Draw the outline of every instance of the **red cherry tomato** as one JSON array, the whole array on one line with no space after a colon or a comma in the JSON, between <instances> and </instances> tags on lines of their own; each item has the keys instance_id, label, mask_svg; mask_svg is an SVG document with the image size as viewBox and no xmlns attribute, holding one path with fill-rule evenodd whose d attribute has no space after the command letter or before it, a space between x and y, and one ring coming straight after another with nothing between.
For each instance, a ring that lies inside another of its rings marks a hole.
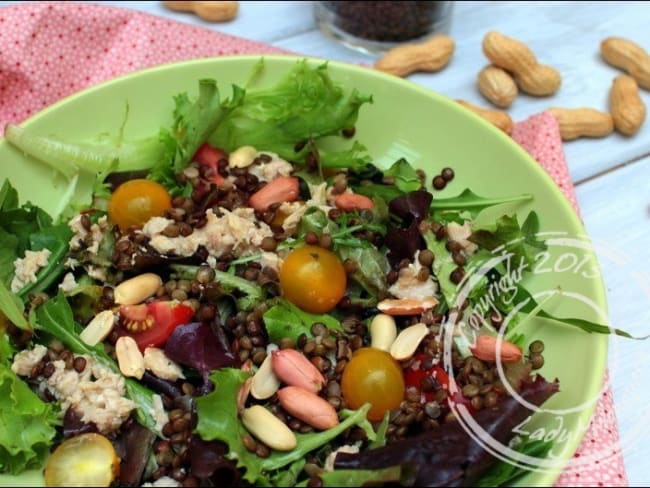
<instances>
[{"instance_id":1,"label":"red cherry tomato","mask_svg":"<svg viewBox=\"0 0 650 488\"><path fill-rule=\"evenodd\" d=\"M190 307L186 305L171 301L159 301L147 304L147 315L153 317L154 321L153 326L141 332L130 332L127 334L134 338L140 349L143 351L148 347L157 347L164 344L177 326L189 323L194 315L194 310Z\"/></svg>"},{"instance_id":2,"label":"red cherry tomato","mask_svg":"<svg viewBox=\"0 0 650 488\"><path fill-rule=\"evenodd\" d=\"M211 180L215 185L220 186L224 181L224 179L218 171L218 162L222 159L228 159L227 155L223 150L214 147L207 143L203 143L198 149L194 155L191 161L210 167L213 173Z\"/></svg>"},{"instance_id":3,"label":"red cherry tomato","mask_svg":"<svg viewBox=\"0 0 650 488\"><path fill-rule=\"evenodd\" d=\"M415 356L415 360L412 366L404 371L404 380L407 387L413 386L417 388L421 391L421 402L425 403L433 400L435 395L435 391L427 392L423 391L421 387L422 382L426 377L430 376L434 378L443 390L444 389L449 395L449 387L450 381L449 377L441 365L436 364L427 369L422 369L421 366L428 358L426 355L420 354ZM470 400L463 396L461 391L457 391L452 397L448 397L448 402L452 400L454 404L460 404L464 405L472 412L473 410L471 406Z\"/></svg>"}]
</instances>

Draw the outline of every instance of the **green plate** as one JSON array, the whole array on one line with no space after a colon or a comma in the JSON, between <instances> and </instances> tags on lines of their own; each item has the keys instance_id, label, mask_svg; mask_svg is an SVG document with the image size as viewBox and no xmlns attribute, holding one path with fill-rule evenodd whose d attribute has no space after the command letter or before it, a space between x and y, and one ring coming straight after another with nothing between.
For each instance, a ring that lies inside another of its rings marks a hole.
<instances>
[{"instance_id":1,"label":"green plate","mask_svg":"<svg viewBox=\"0 0 650 488\"><path fill-rule=\"evenodd\" d=\"M480 216L484 221L515 210L521 219L534 209L540 217L542 230L555 239L547 255L540 255L527 289L542 293L561 287L565 294L546 302L545 309L553 314L607 322L604 287L580 221L569 203L551 179L526 152L500 131L447 98L410 82L358 66L328 62L333 78L344 85L374 95L374 104L362 108L357 130L358 139L367 146L379 165L387 165L404 156L415 166L426 170L430 178L446 166L454 167L456 177L440 196L454 196L467 187L482 196L502 196L529 193L535 197L528 203L490 209ZM173 96L184 91L196 95L200 78L216 78L224 97L228 95L232 83L243 84L259 56L237 56L198 60L162 66L122 77L70 97L41 112L23 124L36 132L73 141L93 141L100 133L116 134L122 125L126 104L130 109L124 132L127 138L145 137L172 123ZM519 430L557 439L553 454L561 461L567 461L578 447L601 388L606 363L607 337L590 334L556 323L535 319L524 325L530 337L542 339L546 343L545 365L540 372L549 379L560 378L561 391L544 406L551 410L538 413ZM75 192L88 194L90 181L82 180L74 187L44 165L25 156L0 140L0 181L7 177L18 190L22 200L29 200L58 216ZM261 83L274 82L289 70L297 58L267 55ZM561 470L560 465L531 472L518 483L524 485L552 485ZM0 475L0 484L16 485L22 479Z\"/></svg>"}]
</instances>

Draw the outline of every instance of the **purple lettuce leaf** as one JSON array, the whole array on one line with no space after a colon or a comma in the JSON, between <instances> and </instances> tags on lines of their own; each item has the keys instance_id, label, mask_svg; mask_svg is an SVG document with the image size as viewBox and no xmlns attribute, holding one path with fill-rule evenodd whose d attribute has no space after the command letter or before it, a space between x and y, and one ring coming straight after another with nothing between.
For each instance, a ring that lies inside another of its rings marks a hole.
<instances>
[{"instance_id":1,"label":"purple lettuce leaf","mask_svg":"<svg viewBox=\"0 0 650 488\"><path fill-rule=\"evenodd\" d=\"M415 486L472 486L496 460L464 430L457 421L444 424L438 428L411 438L380 448L355 454L340 454L336 456L335 469L379 469L399 465L416 472ZM497 441L505 444L512 436L512 430L532 413L516 399L508 397L495 407L483 409L474 415L476 422ZM538 375L534 381L523 383L520 395L531 404L540 405L559 390L559 385L557 381L550 383Z\"/></svg>"},{"instance_id":2,"label":"purple lettuce leaf","mask_svg":"<svg viewBox=\"0 0 650 488\"><path fill-rule=\"evenodd\" d=\"M206 382L210 371L230 366L238 367L238 359L231 349L230 344L223 331L219 326L213 328L209 325L198 323L193 323L177 327L167 341L165 347L165 354L174 361L182 365L191 367L197 370Z\"/></svg>"},{"instance_id":3,"label":"purple lettuce leaf","mask_svg":"<svg viewBox=\"0 0 650 488\"><path fill-rule=\"evenodd\" d=\"M389 211L396 216L402 219L405 225L410 225L412 221L420 222L428 217L430 207L433 197L431 193L425 190L414 191L393 199L389 204Z\"/></svg>"},{"instance_id":4,"label":"purple lettuce leaf","mask_svg":"<svg viewBox=\"0 0 650 488\"><path fill-rule=\"evenodd\" d=\"M189 448L190 471L192 475L202 480L211 480L215 483L214 486L235 486L239 484L240 479L240 475L235 462L227 459L228 447L225 443L218 441L205 441L194 434L190 439Z\"/></svg>"},{"instance_id":5,"label":"purple lettuce leaf","mask_svg":"<svg viewBox=\"0 0 650 488\"><path fill-rule=\"evenodd\" d=\"M413 221L409 227L405 228L392 228L388 230L383 241L389 250L387 257L392 264L398 263L403 259L412 259L416 252L425 246L419 230L418 223Z\"/></svg>"},{"instance_id":6,"label":"purple lettuce leaf","mask_svg":"<svg viewBox=\"0 0 650 488\"><path fill-rule=\"evenodd\" d=\"M121 459L119 480L121 486L140 486L142 478L147 462L148 462L156 435L148 429L135 422L131 422L129 426L118 439L116 443L118 454Z\"/></svg>"},{"instance_id":7,"label":"purple lettuce leaf","mask_svg":"<svg viewBox=\"0 0 650 488\"><path fill-rule=\"evenodd\" d=\"M384 242L389 250L388 259L394 265L403 259L412 259L416 251L424 247L424 242L420 234L419 228L418 224L428 217L430 207L432 200L432 194L425 190L419 190L405 194L390 201L389 208L391 214L398 217L401 221L399 226L390 228L386 233Z\"/></svg>"}]
</instances>

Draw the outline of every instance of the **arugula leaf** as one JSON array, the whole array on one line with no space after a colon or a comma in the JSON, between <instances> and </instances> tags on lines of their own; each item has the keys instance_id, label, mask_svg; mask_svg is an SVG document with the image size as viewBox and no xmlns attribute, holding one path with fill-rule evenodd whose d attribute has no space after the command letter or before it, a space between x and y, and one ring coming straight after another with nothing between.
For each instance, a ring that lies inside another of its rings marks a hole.
<instances>
[{"instance_id":1,"label":"arugula leaf","mask_svg":"<svg viewBox=\"0 0 650 488\"><path fill-rule=\"evenodd\" d=\"M215 276L214 281L218 283L223 290L227 292L240 292L242 296L236 296L237 305L240 310L250 310L256 305L263 301L264 293L261 287L245 279L224 271L215 270ZM173 264L169 267L182 279L194 279L199 266Z\"/></svg>"},{"instance_id":2,"label":"arugula leaf","mask_svg":"<svg viewBox=\"0 0 650 488\"><path fill-rule=\"evenodd\" d=\"M454 197L439 199L434 198L431 204L432 211L442 211L449 210L454 211L465 210L469 211L473 220L482 210L489 207L506 203L523 202L532 200L533 196L530 194L524 194L516 196L508 197L489 198L478 196L469 189L465 189L462 193Z\"/></svg>"},{"instance_id":3,"label":"arugula leaf","mask_svg":"<svg viewBox=\"0 0 650 488\"><path fill-rule=\"evenodd\" d=\"M295 152L295 145L302 142L319 140L328 136L337 136L341 130L355 126L360 106L371 101L371 97L360 93L356 90L347 93L329 77L326 63L312 68L306 60L298 61L288 74L276 84L267 88L248 88L242 104L227 115L208 141L212 144L229 152L243 145L250 145L277 153L284 159L304 164L307 156L314 150L314 144L308 144L299 152ZM357 144L343 153L337 155L324 152L319 158L321 167L337 166L354 167L366 166L368 158L362 154L362 146Z\"/></svg>"},{"instance_id":4,"label":"arugula leaf","mask_svg":"<svg viewBox=\"0 0 650 488\"><path fill-rule=\"evenodd\" d=\"M31 325L24 316L24 304L15 294L11 293L2 281L0 281L0 313L4 314L14 325L23 330L31 330Z\"/></svg>"},{"instance_id":5,"label":"arugula leaf","mask_svg":"<svg viewBox=\"0 0 650 488\"><path fill-rule=\"evenodd\" d=\"M513 463L501 461L493 466L476 484L477 487L495 487L509 485L517 478L529 472ZM540 458L545 458L553 445L553 441L529 440L515 447L514 450L523 455Z\"/></svg>"},{"instance_id":6,"label":"arugula leaf","mask_svg":"<svg viewBox=\"0 0 650 488\"><path fill-rule=\"evenodd\" d=\"M269 484L268 473L275 471L304 458L306 454L326 444L351 427L358 425L363 428L368 422L365 416L371 405L367 404L359 410L340 412L345 418L336 426L325 431L307 434L296 434L297 445L293 450L285 452L274 451L268 458L262 459L249 452L243 444L242 438L247 432L238 417L236 397L241 386L251 374L238 369L224 368L212 373L210 379L215 385L215 389L212 393L196 399L198 421L196 432L205 441L219 440L229 445L228 457L237 460L238 467L246 469L243 478L251 483ZM371 440L376 436L372 435Z\"/></svg>"},{"instance_id":7,"label":"arugula leaf","mask_svg":"<svg viewBox=\"0 0 650 488\"><path fill-rule=\"evenodd\" d=\"M91 347L79 338L81 327L74 322L73 313L63 293L59 292L57 296L52 298L36 309L33 315L35 328L58 339L74 353L88 355L116 373L121 374L119 368L112 358L106 353L101 343ZM152 392L131 378L125 378L127 396L137 404L136 418L143 426L155 431L156 422L152 415L154 408Z\"/></svg>"},{"instance_id":8,"label":"arugula leaf","mask_svg":"<svg viewBox=\"0 0 650 488\"><path fill-rule=\"evenodd\" d=\"M539 220L536 212L530 212L523 225L520 228L516 214L512 216L505 215L498 219L495 225L488 228L476 229L468 239L485 249L492 251L504 249L504 250L513 254L516 263L523 259L529 266L533 266L535 262L535 255L541 251L547 248L546 244L537 238L537 234L539 231Z\"/></svg>"},{"instance_id":9,"label":"arugula leaf","mask_svg":"<svg viewBox=\"0 0 650 488\"><path fill-rule=\"evenodd\" d=\"M41 401L35 393L5 364L0 364L0 472L16 475L27 469L39 467L49 453L49 449L56 432L54 426L59 423L51 404Z\"/></svg>"},{"instance_id":10,"label":"arugula leaf","mask_svg":"<svg viewBox=\"0 0 650 488\"><path fill-rule=\"evenodd\" d=\"M283 337L289 337L296 342L303 332L308 337L313 337L311 331L311 327L314 323L319 322L323 323L328 329L343 330L340 322L331 315L324 314L318 315L305 312L286 300L280 298L279 303L270 308L263 316L264 323L271 342L278 343Z\"/></svg>"},{"instance_id":11,"label":"arugula leaf","mask_svg":"<svg viewBox=\"0 0 650 488\"><path fill-rule=\"evenodd\" d=\"M517 291L512 302L518 304L526 302L518 311L530 314L535 313L540 317L552 320L576 327L589 333L609 334L613 333L620 336L632 339L645 340L650 336L639 337L635 337L623 330L583 319L558 317L550 314L543 310L540 305L536 302L532 296L521 284L517 284Z\"/></svg>"},{"instance_id":12,"label":"arugula leaf","mask_svg":"<svg viewBox=\"0 0 650 488\"><path fill-rule=\"evenodd\" d=\"M387 441L386 436L389 424L390 424L390 413L391 412L387 411L384 416L381 422L377 427L376 436L375 440L369 444L368 449L373 450L371 449L379 448L385 446Z\"/></svg>"}]
</instances>

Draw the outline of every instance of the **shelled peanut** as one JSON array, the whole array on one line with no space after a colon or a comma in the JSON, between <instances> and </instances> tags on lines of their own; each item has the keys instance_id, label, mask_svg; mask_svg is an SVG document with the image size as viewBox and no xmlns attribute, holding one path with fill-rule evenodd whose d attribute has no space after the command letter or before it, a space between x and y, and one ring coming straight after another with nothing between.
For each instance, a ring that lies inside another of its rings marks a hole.
<instances>
[{"instance_id":1,"label":"shelled peanut","mask_svg":"<svg viewBox=\"0 0 650 488\"><path fill-rule=\"evenodd\" d=\"M443 68L448 64L452 57L455 49L455 43L451 37L444 35L438 35L422 43L416 44L406 44L398 46L390 50L377 60L374 67L377 70L398 76L403 77L413 73L422 71L429 72L434 72Z\"/></svg>"},{"instance_id":2,"label":"shelled peanut","mask_svg":"<svg viewBox=\"0 0 650 488\"><path fill-rule=\"evenodd\" d=\"M507 134L511 134L514 124L511 117L506 113L502 111L483 108L470 103L464 100L456 100L457 103L461 105L487 120Z\"/></svg>"},{"instance_id":3,"label":"shelled peanut","mask_svg":"<svg viewBox=\"0 0 650 488\"><path fill-rule=\"evenodd\" d=\"M239 6L239 2L235 1L191 1L163 1L162 3L168 8L175 11L192 12L204 20L212 22L225 22L234 19L238 12Z\"/></svg>"},{"instance_id":4,"label":"shelled peanut","mask_svg":"<svg viewBox=\"0 0 650 488\"><path fill-rule=\"evenodd\" d=\"M616 130L622 134L630 136L634 134L639 130L645 119L646 113L646 108L644 103L640 96L637 82L633 77L625 75L620 75L613 80L612 86L610 92L610 110Z\"/></svg>"},{"instance_id":5,"label":"shelled peanut","mask_svg":"<svg viewBox=\"0 0 650 488\"><path fill-rule=\"evenodd\" d=\"M560 108L554 107L547 110L557 119L561 137L563 141L568 141L576 139L580 137L603 137L612 133L614 129L614 123L611 114L593 109L589 108Z\"/></svg>"},{"instance_id":6,"label":"shelled peanut","mask_svg":"<svg viewBox=\"0 0 650 488\"><path fill-rule=\"evenodd\" d=\"M495 105L502 108L509 107L518 94L518 89L516 84L512 77L504 70L493 65L488 65L480 71L477 79L478 87L482 95Z\"/></svg>"},{"instance_id":7,"label":"shelled peanut","mask_svg":"<svg viewBox=\"0 0 650 488\"><path fill-rule=\"evenodd\" d=\"M554 94L560 88L561 82L560 72L548 65L540 64L533 53L524 43L494 31L485 34L482 45L483 52L492 64L505 70L512 74L519 88L526 93L537 96L546 96Z\"/></svg>"}]
</instances>

